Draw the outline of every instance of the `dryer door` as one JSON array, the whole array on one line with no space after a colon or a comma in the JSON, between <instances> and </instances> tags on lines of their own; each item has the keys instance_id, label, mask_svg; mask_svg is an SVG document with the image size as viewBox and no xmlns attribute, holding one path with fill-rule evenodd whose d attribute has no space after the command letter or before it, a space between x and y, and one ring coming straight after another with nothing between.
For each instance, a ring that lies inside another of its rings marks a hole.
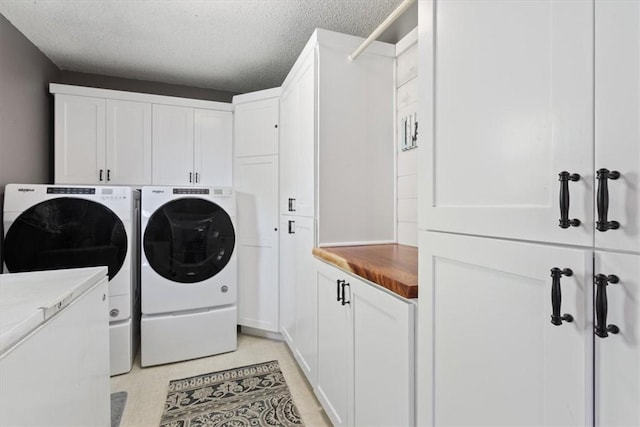
<instances>
[{"instance_id":1,"label":"dryer door","mask_svg":"<svg viewBox=\"0 0 640 427\"><path fill-rule=\"evenodd\" d=\"M108 266L109 281L116 275L123 265L127 251L127 238L124 225L113 211L101 204L89 200L70 197L62 197L41 202L33 206L21 214L12 224L6 232L4 251L5 263L9 273L97 266Z\"/></svg>"},{"instance_id":2,"label":"dryer door","mask_svg":"<svg viewBox=\"0 0 640 427\"><path fill-rule=\"evenodd\" d=\"M155 211L150 217L144 233L143 246L148 263L156 273L169 280L180 283L195 283L211 278L221 271L229 261L233 253L235 245L235 233L232 221L226 211L213 202L198 198L183 198L168 202Z\"/></svg>"}]
</instances>

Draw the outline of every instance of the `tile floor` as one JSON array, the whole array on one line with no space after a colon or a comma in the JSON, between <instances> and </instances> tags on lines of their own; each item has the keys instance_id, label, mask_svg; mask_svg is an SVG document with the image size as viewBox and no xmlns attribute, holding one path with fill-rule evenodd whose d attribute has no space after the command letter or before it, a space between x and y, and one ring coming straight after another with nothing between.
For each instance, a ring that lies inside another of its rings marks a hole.
<instances>
[{"instance_id":1,"label":"tile floor","mask_svg":"<svg viewBox=\"0 0 640 427\"><path fill-rule=\"evenodd\" d=\"M189 361L152 367L140 368L139 354L130 373L111 377L111 392L126 391L128 396L120 427L153 427L159 425L164 406L168 384L172 380L273 360L278 361L295 403L301 414L303 421L307 427L315 427L332 426L314 395L312 390L284 342L242 334L238 335L238 351Z\"/></svg>"}]
</instances>

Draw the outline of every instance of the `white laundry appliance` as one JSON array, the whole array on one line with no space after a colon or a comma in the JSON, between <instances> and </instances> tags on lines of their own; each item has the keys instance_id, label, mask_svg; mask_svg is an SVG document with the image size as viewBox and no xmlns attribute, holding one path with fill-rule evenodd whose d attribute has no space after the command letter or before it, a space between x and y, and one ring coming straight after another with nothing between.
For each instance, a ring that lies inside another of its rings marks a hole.
<instances>
[{"instance_id":1,"label":"white laundry appliance","mask_svg":"<svg viewBox=\"0 0 640 427\"><path fill-rule=\"evenodd\" d=\"M164 187L142 187L141 247L141 284L142 304L141 333L141 365L146 366L168 363L233 351L237 348L237 277L235 216L236 203L234 190L228 187L188 188Z\"/></svg>"},{"instance_id":2,"label":"white laundry appliance","mask_svg":"<svg viewBox=\"0 0 640 427\"><path fill-rule=\"evenodd\" d=\"M115 375L130 372L139 340L139 253L138 249L140 192L127 187L101 186L22 184L8 184L5 189L4 218L5 241L3 250L5 271L10 273L98 266L107 266L109 282L110 348L110 374Z\"/></svg>"}]
</instances>

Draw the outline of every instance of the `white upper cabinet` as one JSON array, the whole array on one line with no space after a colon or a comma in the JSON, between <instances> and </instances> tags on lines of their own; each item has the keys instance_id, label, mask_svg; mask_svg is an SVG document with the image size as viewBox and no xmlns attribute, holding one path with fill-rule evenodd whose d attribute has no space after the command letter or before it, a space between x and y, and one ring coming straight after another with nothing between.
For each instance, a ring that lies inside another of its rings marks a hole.
<instances>
[{"instance_id":1,"label":"white upper cabinet","mask_svg":"<svg viewBox=\"0 0 640 427\"><path fill-rule=\"evenodd\" d=\"M153 105L153 174L152 181L154 185L191 185L195 184L194 167L194 108L166 105Z\"/></svg>"},{"instance_id":2,"label":"white upper cabinet","mask_svg":"<svg viewBox=\"0 0 640 427\"><path fill-rule=\"evenodd\" d=\"M199 109L194 109L194 166L195 184L205 186L232 186L233 148L232 144L233 132L233 113L229 111L223 111Z\"/></svg>"},{"instance_id":3,"label":"white upper cabinet","mask_svg":"<svg viewBox=\"0 0 640 427\"><path fill-rule=\"evenodd\" d=\"M105 99L80 96L57 94L55 98L55 184L84 184L105 183L105 171Z\"/></svg>"},{"instance_id":4,"label":"white upper cabinet","mask_svg":"<svg viewBox=\"0 0 640 427\"><path fill-rule=\"evenodd\" d=\"M420 184L419 227L423 229L582 245L592 245L594 232L593 209L593 74L593 4L587 1L487 1L464 0L437 2L437 8L425 7L420 26L420 55L418 67L425 77L421 79L420 92L426 101L420 114L420 137L424 147L420 152L419 180ZM566 214L561 214L561 204L567 207Z\"/></svg>"},{"instance_id":5,"label":"white upper cabinet","mask_svg":"<svg viewBox=\"0 0 640 427\"><path fill-rule=\"evenodd\" d=\"M146 185L151 183L151 105L147 103L106 99L106 183L118 185Z\"/></svg>"},{"instance_id":6,"label":"white upper cabinet","mask_svg":"<svg viewBox=\"0 0 640 427\"><path fill-rule=\"evenodd\" d=\"M232 186L232 113L228 111L209 110L169 105L153 105L153 185Z\"/></svg>"},{"instance_id":7,"label":"white upper cabinet","mask_svg":"<svg viewBox=\"0 0 640 427\"><path fill-rule=\"evenodd\" d=\"M236 105L234 111L235 116L234 149L234 156L239 157L278 154L279 99L276 97L248 103L244 103Z\"/></svg>"},{"instance_id":8,"label":"white upper cabinet","mask_svg":"<svg viewBox=\"0 0 640 427\"><path fill-rule=\"evenodd\" d=\"M603 223L596 226L595 247L640 252L640 62L640 1L599 1L595 2L595 50L595 171L601 171L595 185L596 220ZM618 222L618 229L610 226Z\"/></svg>"}]
</instances>

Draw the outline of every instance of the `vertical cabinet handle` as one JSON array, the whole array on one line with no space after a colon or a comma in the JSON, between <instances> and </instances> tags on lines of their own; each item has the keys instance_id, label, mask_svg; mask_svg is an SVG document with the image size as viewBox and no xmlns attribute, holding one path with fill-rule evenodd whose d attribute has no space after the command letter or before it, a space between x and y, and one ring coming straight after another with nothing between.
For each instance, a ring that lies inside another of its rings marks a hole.
<instances>
[{"instance_id":1,"label":"vertical cabinet handle","mask_svg":"<svg viewBox=\"0 0 640 427\"><path fill-rule=\"evenodd\" d=\"M569 226L576 227L580 225L580 219L569 219L569 209L570 203L569 188L568 181L573 181L575 182L580 180L580 174L571 174L568 172L564 171L559 174L560 188L559 196L560 214L559 226L564 229L571 227Z\"/></svg>"},{"instance_id":2,"label":"vertical cabinet handle","mask_svg":"<svg viewBox=\"0 0 640 427\"><path fill-rule=\"evenodd\" d=\"M293 200L292 198L288 198L288 212L292 212L292 200Z\"/></svg>"},{"instance_id":3,"label":"vertical cabinet handle","mask_svg":"<svg viewBox=\"0 0 640 427\"><path fill-rule=\"evenodd\" d=\"M569 314L560 315L561 309L561 300L562 300L560 279L563 275L568 277L573 275L572 270L568 268L562 269L555 267L551 269L552 285L551 295L552 307L551 323L557 326L562 325L563 321L569 322L573 322L573 316Z\"/></svg>"},{"instance_id":4,"label":"vertical cabinet handle","mask_svg":"<svg viewBox=\"0 0 640 427\"><path fill-rule=\"evenodd\" d=\"M295 212L295 208L294 204L296 199L294 198L288 198L288 212Z\"/></svg>"},{"instance_id":5,"label":"vertical cabinet handle","mask_svg":"<svg viewBox=\"0 0 640 427\"><path fill-rule=\"evenodd\" d=\"M288 223L288 234L295 234L295 228L294 230L295 221L291 220L289 220Z\"/></svg>"},{"instance_id":6,"label":"vertical cabinet handle","mask_svg":"<svg viewBox=\"0 0 640 427\"><path fill-rule=\"evenodd\" d=\"M193 179L193 173L191 172L189 172L189 183L192 183L193 182L192 177Z\"/></svg>"},{"instance_id":7,"label":"vertical cabinet handle","mask_svg":"<svg viewBox=\"0 0 640 427\"><path fill-rule=\"evenodd\" d=\"M107 169L107 182L111 181L110 180L110 169Z\"/></svg>"},{"instance_id":8,"label":"vertical cabinet handle","mask_svg":"<svg viewBox=\"0 0 640 427\"><path fill-rule=\"evenodd\" d=\"M195 182L198 183L199 183L199 174L197 171L195 174Z\"/></svg>"},{"instance_id":9,"label":"vertical cabinet handle","mask_svg":"<svg viewBox=\"0 0 640 427\"><path fill-rule=\"evenodd\" d=\"M99 172L99 181L102 182L103 180L103 169L100 169Z\"/></svg>"},{"instance_id":10,"label":"vertical cabinet handle","mask_svg":"<svg viewBox=\"0 0 640 427\"><path fill-rule=\"evenodd\" d=\"M595 334L601 338L607 338L609 333L615 334L619 333L619 328L615 324L607 325L608 303L606 287L610 283L618 283L619 279L616 275L610 275L598 274L595 276L596 294L595 306L596 314Z\"/></svg>"},{"instance_id":11,"label":"vertical cabinet handle","mask_svg":"<svg viewBox=\"0 0 640 427\"><path fill-rule=\"evenodd\" d=\"M597 203L598 219L596 222L596 228L598 231L605 232L614 229L618 229L620 225L617 221L607 221L609 203L608 184L608 179L616 180L620 177L620 173L617 171L611 171L603 168L598 170L596 174L598 183L597 192Z\"/></svg>"},{"instance_id":12,"label":"vertical cabinet handle","mask_svg":"<svg viewBox=\"0 0 640 427\"><path fill-rule=\"evenodd\" d=\"M347 304L350 304L350 301L346 301L345 296L345 287L350 287L350 284L347 282L343 280L341 284L341 305L343 306Z\"/></svg>"},{"instance_id":13,"label":"vertical cabinet handle","mask_svg":"<svg viewBox=\"0 0 640 427\"><path fill-rule=\"evenodd\" d=\"M337 282L337 301L340 302L341 300L341 285L345 283L345 280L341 280L339 279L335 282Z\"/></svg>"}]
</instances>

